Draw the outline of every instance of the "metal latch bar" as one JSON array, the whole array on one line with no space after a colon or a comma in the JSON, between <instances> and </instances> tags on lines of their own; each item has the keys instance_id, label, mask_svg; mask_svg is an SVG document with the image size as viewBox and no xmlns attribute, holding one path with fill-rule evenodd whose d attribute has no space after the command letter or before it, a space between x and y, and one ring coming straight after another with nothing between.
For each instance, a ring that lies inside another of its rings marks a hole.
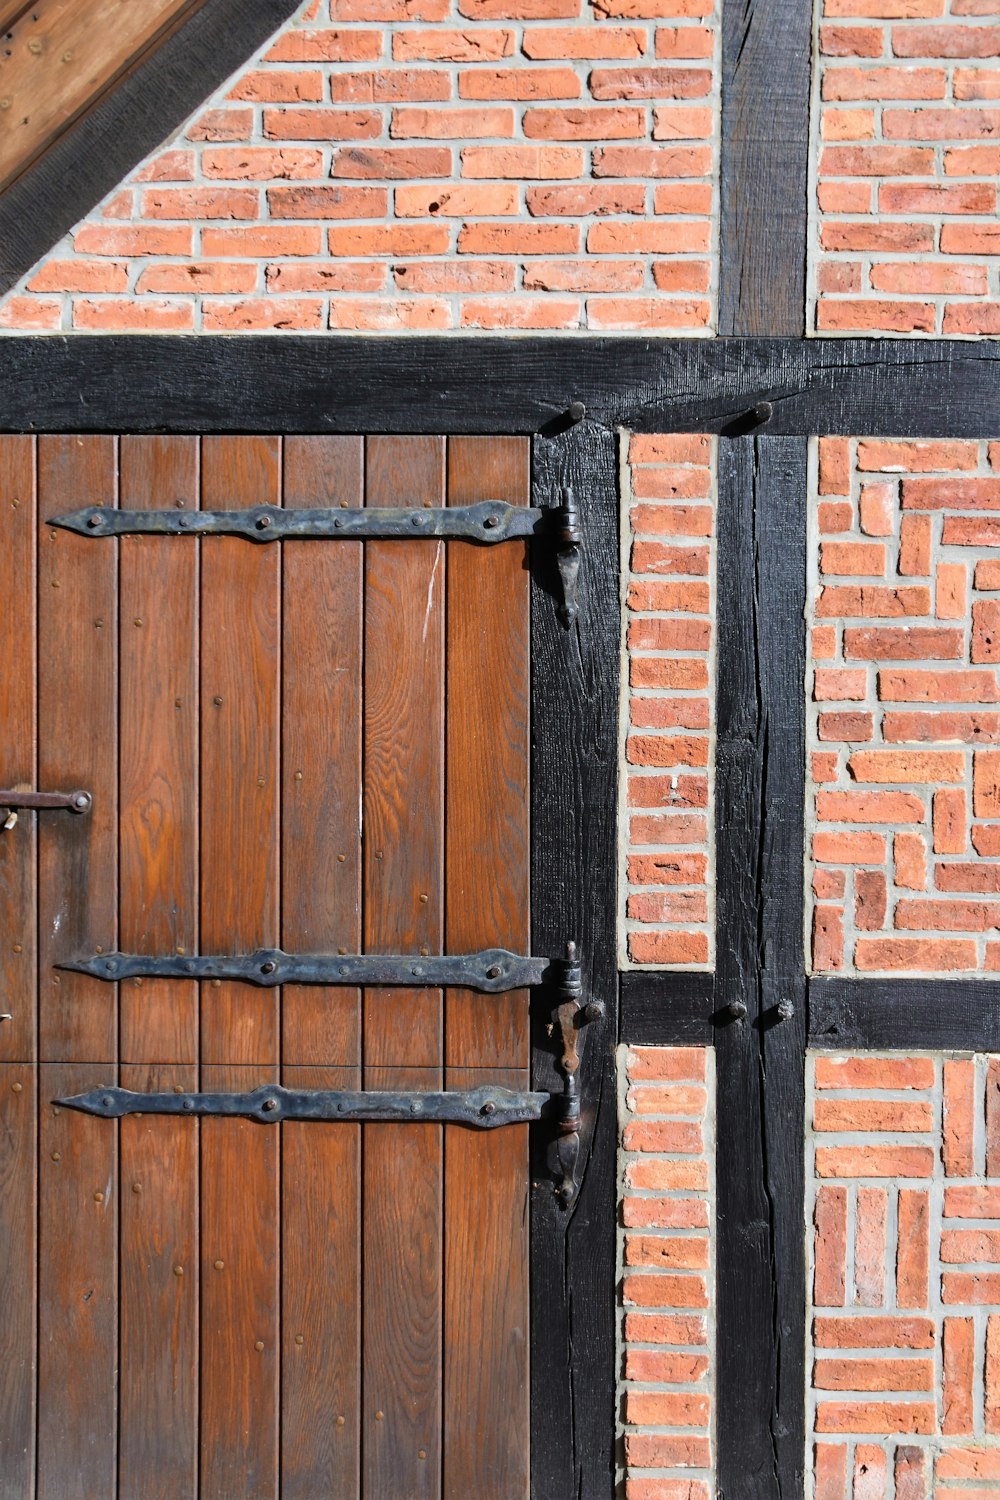
<instances>
[{"instance_id":1,"label":"metal latch bar","mask_svg":"<svg viewBox=\"0 0 1000 1500\"><path fill-rule=\"evenodd\" d=\"M286 510L278 507L258 506L237 510L179 510L153 509L141 511L92 506L49 520L46 524L94 537L130 535L231 535L263 543L293 539L394 539L417 536L474 541L489 544L530 536L546 529L555 514L546 509L517 506L498 500L487 500L472 505L443 508L310 508Z\"/></svg>"},{"instance_id":2,"label":"metal latch bar","mask_svg":"<svg viewBox=\"0 0 1000 1500\"><path fill-rule=\"evenodd\" d=\"M493 544L521 537L544 536L555 544L560 591L559 615L568 627L577 617L582 534L580 513L571 488L564 488L558 506L526 508L500 500L486 500L467 506L391 508L317 508L286 510L279 507L257 506L239 510L121 509L108 506L90 506L49 519L46 524L91 537L134 535L230 535L257 542L308 539L397 539L422 537Z\"/></svg>"},{"instance_id":3,"label":"metal latch bar","mask_svg":"<svg viewBox=\"0 0 1000 1500\"><path fill-rule=\"evenodd\" d=\"M142 1093L112 1086L53 1101L59 1106L110 1119L136 1114L214 1116L247 1118L266 1125L283 1121L402 1122L426 1121L452 1123L486 1129L538 1120L551 1096L542 1092L520 1092L487 1085L470 1091L422 1092L290 1090L274 1084L243 1093L156 1092Z\"/></svg>"},{"instance_id":4,"label":"metal latch bar","mask_svg":"<svg viewBox=\"0 0 1000 1500\"><path fill-rule=\"evenodd\" d=\"M278 949L261 949L250 955L151 956L112 952L63 961L58 967L88 974L110 982L133 978L225 979L269 987L287 983L294 984L362 987L463 988L494 994L543 984L553 969L559 970L562 960L517 955L499 948L471 954L447 956L290 954Z\"/></svg>"},{"instance_id":5,"label":"metal latch bar","mask_svg":"<svg viewBox=\"0 0 1000 1500\"><path fill-rule=\"evenodd\" d=\"M76 814L88 813L92 805L92 797L90 793L82 790L67 792L49 792L0 790L0 806L11 809L48 810L67 810Z\"/></svg>"}]
</instances>

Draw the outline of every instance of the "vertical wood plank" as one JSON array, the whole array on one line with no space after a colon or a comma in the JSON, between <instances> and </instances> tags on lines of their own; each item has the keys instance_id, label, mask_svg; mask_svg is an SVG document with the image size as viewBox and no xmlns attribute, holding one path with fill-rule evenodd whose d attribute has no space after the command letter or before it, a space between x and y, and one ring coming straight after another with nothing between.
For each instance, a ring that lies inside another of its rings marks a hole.
<instances>
[{"instance_id":1,"label":"vertical wood plank","mask_svg":"<svg viewBox=\"0 0 1000 1500\"><path fill-rule=\"evenodd\" d=\"M278 1493L279 1340L279 1130L247 1120L208 1118L201 1120L201 1231L200 1236L201 1372L200 1500L274 1500ZM201 1085L204 1090L246 1091L277 1080L275 1067L201 1067Z\"/></svg>"},{"instance_id":2,"label":"vertical wood plank","mask_svg":"<svg viewBox=\"0 0 1000 1500\"><path fill-rule=\"evenodd\" d=\"M443 735L445 548L439 541L366 544L365 646L364 933L366 951L440 953L443 936ZM363 1470L362 1493L432 1500L440 1494L442 1127L372 1125L364 1130ZM440 991L367 991L364 1000L364 1075L366 1088L440 1088L442 1076L442 1003ZM444 498L444 440L434 437L369 439L366 458L367 505L442 505Z\"/></svg>"},{"instance_id":3,"label":"vertical wood plank","mask_svg":"<svg viewBox=\"0 0 1000 1500\"><path fill-rule=\"evenodd\" d=\"M361 940L361 678L363 544L306 542L286 545L283 558L282 873L282 944L288 951L358 952ZM288 1123L282 1127L282 1361L281 1500L312 1500L324 1494L349 1500L358 1495L360 1455L360 1126ZM282 1028L283 1083L298 1088L355 1088L360 1086L360 991L349 989L284 986ZM286 439L284 457L284 504L289 507L363 504L363 439L314 437Z\"/></svg>"},{"instance_id":4,"label":"vertical wood plank","mask_svg":"<svg viewBox=\"0 0 1000 1500\"><path fill-rule=\"evenodd\" d=\"M362 542L289 542L283 547L282 636L282 942L287 951L312 952L361 951L361 685L364 558ZM360 1066L360 993L352 989L288 986L283 990L282 1057L286 1065ZM298 436L285 442L283 485L286 508L363 505L363 438Z\"/></svg>"},{"instance_id":5,"label":"vertical wood plank","mask_svg":"<svg viewBox=\"0 0 1000 1500\"><path fill-rule=\"evenodd\" d=\"M187 1500L197 1494L198 1442L198 1122L170 1117L130 1116L120 1123L120 1412L119 1500ZM197 1088L196 1067L188 1066L122 1066L121 1086L141 1092Z\"/></svg>"},{"instance_id":6,"label":"vertical wood plank","mask_svg":"<svg viewBox=\"0 0 1000 1500\"><path fill-rule=\"evenodd\" d=\"M361 1192L360 1127L351 1124L288 1122L282 1125L282 1243L281 1310L282 1345L281 1500L316 1500L320 1495L352 1500L359 1495L360 1445L360 1202ZM284 1067L281 1080L288 1088L353 1089L360 1087L359 1068Z\"/></svg>"},{"instance_id":7,"label":"vertical wood plank","mask_svg":"<svg viewBox=\"0 0 1000 1500\"><path fill-rule=\"evenodd\" d=\"M0 437L0 540L7 575L0 596L0 639L9 644L0 657L0 787L30 791L35 785L36 578L36 514L34 442L30 437ZM35 885L37 846L34 815L22 812L14 828L0 833L0 1007L12 1017L0 1025L0 1059L27 1060L37 1057L36 1003L37 941ZM0 806L0 822L7 812Z\"/></svg>"},{"instance_id":8,"label":"vertical wood plank","mask_svg":"<svg viewBox=\"0 0 1000 1500\"><path fill-rule=\"evenodd\" d=\"M115 1071L105 1063L58 1063L40 1067L38 1486L39 1500L87 1500L115 1494L117 1434L117 1125L111 1122L53 1106L52 1100L110 1083Z\"/></svg>"},{"instance_id":9,"label":"vertical wood plank","mask_svg":"<svg viewBox=\"0 0 1000 1500\"><path fill-rule=\"evenodd\" d=\"M0 1268L0 1438L0 1500L33 1500L35 1493L36 1344L37 1148L37 1068L20 1063L0 1063Z\"/></svg>"},{"instance_id":10,"label":"vertical wood plank","mask_svg":"<svg viewBox=\"0 0 1000 1500\"><path fill-rule=\"evenodd\" d=\"M170 954L197 950L198 544L193 539L131 536L120 539L121 768L120 773L120 945L124 951ZM198 1042L197 986L180 980L132 981L121 985L121 1054L124 1061L196 1063ZM198 446L196 438L130 437L121 439L121 505L137 510L198 508Z\"/></svg>"},{"instance_id":11,"label":"vertical wood plank","mask_svg":"<svg viewBox=\"0 0 1000 1500\"><path fill-rule=\"evenodd\" d=\"M529 635L529 576L523 543L487 548L452 543L449 552L447 615L447 900L446 950L453 953L494 946L529 952L530 934L528 765L530 724ZM481 1132L445 1129L445 1366L444 1495L453 1500L472 1494L504 1500L527 1496L529 1480L528 1279L527 1235L528 1127ZM512 1088L526 1088L530 1046L527 991L492 997L452 989L446 997L447 1088L471 1088L484 1078ZM526 504L530 489L530 447L524 438L463 438L449 442L448 503L465 504L492 497Z\"/></svg>"},{"instance_id":12,"label":"vertical wood plank","mask_svg":"<svg viewBox=\"0 0 1000 1500\"><path fill-rule=\"evenodd\" d=\"M280 673L280 551L272 545L259 547L240 539L215 537L202 541L201 612L202 777L201 782L201 947L203 952L240 952L275 943L278 935L278 808ZM278 1141L276 1133L244 1121L209 1119L202 1126L201 1500L265 1500L276 1493L278 1425ZM249 1089L278 1076L278 998L275 992L229 982L202 986L201 1045L203 1089ZM202 504L235 509L280 501L280 442L269 438L206 438L202 450Z\"/></svg>"},{"instance_id":13,"label":"vertical wood plank","mask_svg":"<svg viewBox=\"0 0 1000 1500\"><path fill-rule=\"evenodd\" d=\"M43 789L90 791L94 800L88 815L38 815L39 891L40 1056L46 1060L116 1061L118 1040L116 987L85 975L54 970L57 961L117 946L117 541L84 537L40 525L39 542L38 781ZM39 520L90 504L115 505L117 497L116 442L110 437L56 436L38 439Z\"/></svg>"},{"instance_id":14,"label":"vertical wood plank","mask_svg":"<svg viewBox=\"0 0 1000 1500\"><path fill-rule=\"evenodd\" d=\"M278 936L278 880L280 548L230 537L209 537L201 541L201 948L203 952L244 952L275 944ZM202 985L201 1048L203 1064L277 1063L279 999L276 992L229 981ZM260 504L280 505L280 441L276 438L205 438L202 447L202 507L241 509Z\"/></svg>"}]
</instances>

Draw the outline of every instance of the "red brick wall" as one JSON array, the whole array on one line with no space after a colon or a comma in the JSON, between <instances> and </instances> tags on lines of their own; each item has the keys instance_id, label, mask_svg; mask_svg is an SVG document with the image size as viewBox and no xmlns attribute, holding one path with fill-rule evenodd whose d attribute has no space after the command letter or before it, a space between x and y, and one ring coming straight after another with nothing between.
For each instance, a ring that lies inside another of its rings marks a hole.
<instances>
[{"instance_id":1,"label":"red brick wall","mask_svg":"<svg viewBox=\"0 0 1000 1500\"><path fill-rule=\"evenodd\" d=\"M710 333L714 323L719 0L426 0L311 0L252 64L83 223L0 304L0 327L9 331L252 331L513 329Z\"/></svg>"},{"instance_id":2,"label":"red brick wall","mask_svg":"<svg viewBox=\"0 0 1000 1500\"><path fill-rule=\"evenodd\" d=\"M995 140L1000 123L1000 5L997 0L819 0L817 105L815 110L813 299L815 330L825 333L873 332L918 335L979 335L1000 333L996 255L1000 234L996 216L1000 149Z\"/></svg>"},{"instance_id":3,"label":"red brick wall","mask_svg":"<svg viewBox=\"0 0 1000 1500\"><path fill-rule=\"evenodd\" d=\"M924 1496L981 1496L1000 1480L1000 1122L1000 1057L896 1055L814 1056L809 1061L811 1135L808 1148L810 1285L810 1463L814 1500L848 1500L848 1496L922 1500Z\"/></svg>"},{"instance_id":4,"label":"red brick wall","mask_svg":"<svg viewBox=\"0 0 1000 1500\"><path fill-rule=\"evenodd\" d=\"M714 945L712 773L714 709L714 442L706 435L633 435L628 441L627 496L622 525L625 650L623 677L623 747L621 925L620 959L623 965L703 967L712 961Z\"/></svg>"},{"instance_id":5,"label":"red brick wall","mask_svg":"<svg viewBox=\"0 0 1000 1500\"><path fill-rule=\"evenodd\" d=\"M819 971L955 973L1000 970L1000 633L1000 443L821 439L812 501L811 680L811 885L813 901L812 965Z\"/></svg>"},{"instance_id":6,"label":"red brick wall","mask_svg":"<svg viewBox=\"0 0 1000 1500\"><path fill-rule=\"evenodd\" d=\"M626 1500L709 1500L713 1496L714 1226L714 1054L710 1048L622 1048L619 1055L622 1086L622 1296L620 1409Z\"/></svg>"}]
</instances>

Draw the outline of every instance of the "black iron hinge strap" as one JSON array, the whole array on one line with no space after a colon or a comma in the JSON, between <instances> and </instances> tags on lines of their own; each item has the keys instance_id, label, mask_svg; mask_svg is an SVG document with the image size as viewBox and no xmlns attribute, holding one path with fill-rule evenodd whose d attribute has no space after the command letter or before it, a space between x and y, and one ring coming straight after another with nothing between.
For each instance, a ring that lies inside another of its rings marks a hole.
<instances>
[{"instance_id":1,"label":"black iron hinge strap","mask_svg":"<svg viewBox=\"0 0 1000 1500\"><path fill-rule=\"evenodd\" d=\"M242 1117L266 1124L284 1121L399 1122L429 1121L451 1123L486 1129L538 1120L551 1097L543 1092L520 1092L488 1085L469 1091L417 1092L291 1090L274 1084L243 1093L207 1092L136 1092L112 1086L53 1101L56 1105L111 1119L136 1114Z\"/></svg>"},{"instance_id":2,"label":"black iron hinge strap","mask_svg":"<svg viewBox=\"0 0 1000 1500\"><path fill-rule=\"evenodd\" d=\"M563 960L518 955L499 948L471 954L442 956L290 954L278 949L262 949L247 955L150 956L113 952L95 954L76 960L66 960L57 966L111 982L133 978L174 978L235 980L265 987L287 984L363 987L458 988L495 993L536 986L562 975Z\"/></svg>"},{"instance_id":3,"label":"black iron hinge strap","mask_svg":"<svg viewBox=\"0 0 1000 1500\"><path fill-rule=\"evenodd\" d=\"M256 506L238 510L126 509L92 505L51 519L45 524L95 538L129 535L237 536L256 542L315 539L344 540L432 538L494 544L517 538L542 537L555 542L562 595L560 614L569 625L578 612L577 594L582 536L580 515L571 489L563 490L560 504L545 508L518 506L497 499L464 506L392 508L315 508L287 510L278 507Z\"/></svg>"}]
</instances>

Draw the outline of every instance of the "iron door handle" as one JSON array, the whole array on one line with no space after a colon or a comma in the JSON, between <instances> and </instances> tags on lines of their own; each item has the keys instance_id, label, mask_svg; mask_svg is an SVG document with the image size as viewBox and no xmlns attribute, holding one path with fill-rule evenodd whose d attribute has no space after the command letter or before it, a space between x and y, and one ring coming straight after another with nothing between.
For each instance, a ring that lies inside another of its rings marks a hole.
<instances>
[{"instance_id":1,"label":"iron door handle","mask_svg":"<svg viewBox=\"0 0 1000 1500\"><path fill-rule=\"evenodd\" d=\"M8 831L17 824L19 810L47 811L64 810L79 816L89 812L92 806L92 795L83 789L67 792L51 792L0 790L0 809L7 808L7 815L0 825L0 831Z\"/></svg>"}]
</instances>

